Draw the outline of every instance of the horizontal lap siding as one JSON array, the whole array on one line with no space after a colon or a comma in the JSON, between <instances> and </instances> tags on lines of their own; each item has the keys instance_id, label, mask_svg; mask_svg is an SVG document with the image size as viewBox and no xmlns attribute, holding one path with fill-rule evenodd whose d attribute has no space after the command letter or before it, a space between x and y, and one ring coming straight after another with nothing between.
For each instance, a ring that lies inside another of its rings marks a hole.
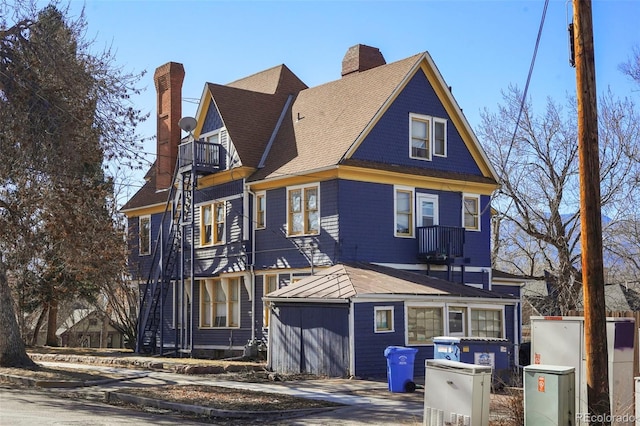
<instances>
[{"instance_id":1,"label":"horizontal lap siding","mask_svg":"<svg viewBox=\"0 0 640 426\"><path fill-rule=\"evenodd\" d=\"M276 309L271 315L269 342L270 360L270 368L279 373L286 374L306 373L342 377L347 375L349 371L348 305L320 305L299 303L297 304L276 304Z\"/></svg>"},{"instance_id":2,"label":"horizontal lap siding","mask_svg":"<svg viewBox=\"0 0 640 426\"><path fill-rule=\"evenodd\" d=\"M418 71L371 131L351 158L398 165L469 173L481 176L481 172L443 106L430 85L424 73ZM447 157L433 157L432 161L417 160L409 158L409 113L414 113L447 119Z\"/></svg>"},{"instance_id":3,"label":"horizontal lap siding","mask_svg":"<svg viewBox=\"0 0 640 426\"><path fill-rule=\"evenodd\" d=\"M383 353L388 346L405 346L404 302L379 302L377 303L355 303L354 305L355 375L361 378L378 378L386 376L387 361ZM374 332L375 321L374 306L394 306L394 332L378 333Z\"/></svg>"},{"instance_id":4,"label":"horizontal lap siding","mask_svg":"<svg viewBox=\"0 0 640 426\"><path fill-rule=\"evenodd\" d=\"M286 188L282 188L266 191L266 228L255 231L256 245L256 259L255 264L258 269L274 268L307 268L312 266L327 266L333 264L337 247L338 233L337 194L337 181L320 182L320 235L293 237L287 237L287 193ZM312 261L310 260L311 254L309 247L311 243L316 244Z\"/></svg>"}]
</instances>

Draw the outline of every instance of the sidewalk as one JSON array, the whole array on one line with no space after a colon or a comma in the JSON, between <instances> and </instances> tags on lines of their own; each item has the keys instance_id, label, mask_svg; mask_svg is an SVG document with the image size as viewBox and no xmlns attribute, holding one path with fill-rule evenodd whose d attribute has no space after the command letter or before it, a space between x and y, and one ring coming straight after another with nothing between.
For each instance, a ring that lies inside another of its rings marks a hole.
<instances>
[{"instance_id":1,"label":"sidewalk","mask_svg":"<svg viewBox=\"0 0 640 426\"><path fill-rule=\"evenodd\" d=\"M80 397L96 400L119 399L150 405L159 408L173 409L210 415L212 409L158 401L147 401L143 398L117 392L129 386L147 386L159 380L170 381L174 383L208 385L290 395L304 398L322 400L344 404L344 407L304 410L304 412L283 412L276 415L265 414L262 418L284 425L336 425L394 424L415 425L422 424L424 393L422 388L413 393L393 393L388 391L386 381L335 379L309 380L274 382L250 382L227 380L212 374L205 376L193 374L184 374L188 369L181 365L181 360L160 363L156 360L142 357L131 357L112 359L101 357L93 357L32 354L37 363L49 366L63 366L67 368L93 368L98 370L127 373L127 377L116 381L96 383L89 387L87 383L77 384L83 386L74 390L74 394ZM190 361L189 371L207 371L207 364L204 360L201 366ZM146 370L131 371L133 367ZM243 413L237 413L241 419Z\"/></svg>"}]
</instances>

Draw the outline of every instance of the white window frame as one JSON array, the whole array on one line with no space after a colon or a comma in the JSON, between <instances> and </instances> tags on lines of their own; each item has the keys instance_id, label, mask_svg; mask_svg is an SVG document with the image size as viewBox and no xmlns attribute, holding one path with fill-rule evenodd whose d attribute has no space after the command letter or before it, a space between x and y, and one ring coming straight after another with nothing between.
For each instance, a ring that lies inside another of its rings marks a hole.
<instances>
[{"instance_id":1,"label":"white window frame","mask_svg":"<svg viewBox=\"0 0 640 426\"><path fill-rule=\"evenodd\" d=\"M393 306L374 306L374 316L373 320L374 324L374 333L388 333L395 332L394 308ZM389 321L388 328L378 329L378 325L377 318L378 313L383 311L389 312Z\"/></svg>"},{"instance_id":2,"label":"white window frame","mask_svg":"<svg viewBox=\"0 0 640 426\"><path fill-rule=\"evenodd\" d=\"M447 137L447 120L442 118L433 117L433 124L432 122L433 133L432 138L433 156L442 157L447 157L448 146ZM435 134L436 123L443 124L444 129L443 130L444 134L443 147L444 152L441 154L437 153L435 148L436 148L435 142L436 142Z\"/></svg>"},{"instance_id":3,"label":"white window frame","mask_svg":"<svg viewBox=\"0 0 640 426\"><path fill-rule=\"evenodd\" d=\"M259 191L255 193L254 216L254 222L256 230L261 229L266 229L266 191ZM259 201L261 198L263 201L264 207L262 211L262 222L260 225L259 217L258 212L259 214Z\"/></svg>"},{"instance_id":4,"label":"white window frame","mask_svg":"<svg viewBox=\"0 0 640 426\"><path fill-rule=\"evenodd\" d=\"M428 201L433 203L434 207L433 226L439 225L439 199L438 195L425 193L416 193L416 226L425 226L421 221L423 216L422 215L422 201Z\"/></svg>"},{"instance_id":5,"label":"white window frame","mask_svg":"<svg viewBox=\"0 0 640 426\"><path fill-rule=\"evenodd\" d=\"M394 186L393 199L393 231L395 237L404 238L415 238L415 225L416 221L415 216L415 189L412 187L398 186ZM409 214L408 233L399 233L397 225L398 225L398 193L401 192L410 194L408 216Z\"/></svg>"},{"instance_id":6,"label":"white window frame","mask_svg":"<svg viewBox=\"0 0 640 426\"><path fill-rule=\"evenodd\" d=\"M181 308L185 301L185 298L187 304L185 308L187 314L191 308L191 287L189 279L184 281L184 287L182 295L178 294L178 302L176 305L176 293L178 292L178 288L180 284L180 280L173 280L172 283L172 326L174 329L182 326L182 318L178 318L178 312Z\"/></svg>"},{"instance_id":7,"label":"white window frame","mask_svg":"<svg viewBox=\"0 0 640 426\"><path fill-rule=\"evenodd\" d=\"M414 113L409 113L409 158L425 161L432 161L433 157L447 157L448 148L447 127L447 120L443 118ZM418 156L413 154L413 125L414 121L424 122L427 126L427 137L426 144L427 156ZM443 133L444 137L443 144L444 153L436 153L435 148L435 131L436 123L444 125Z\"/></svg>"},{"instance_id":8,"label":"white window frame","mask_svg":"<svg viewBox=\"0 0 640 426\"><path fill-rule=\"evenodd\" d=\"M426 308L439 309L442 313L442 336L447 332L448 324L448 314L446 305L441 303L424 303L413 303L405 304L405 341L407 346L429 346L434 344L432 339L438 335L436 335L422 343L414 342L409 342L409 310L413 308Z\"/></svg>"},{"instance_id":9,"label":"white window frame","mask_svg":"<svg viewBox=\"0 0 640 426\"><path fill-rule=\"evenodd\" d=\"M199 241L201 247L206 247L219 245L223 245L226 243L227 211L227 203L224 199L200 205L199 231L200 235ZM218 221L216 213L216 207L221 205L223 210L222 234L218 241L219 234L217 231ZM204 219L204 210L210 207L211 213L211 224L205 224ZM205 241L205 228L207 225L211 226L211 241L209 242Z\"/></svg>"},{"instance_id":10,"label":"white window frame","mask_svg":"<svg viewBox=\"0 0 640 426\"><path fill-rule=\"evenodd\" d=\"M145 256L150 255L152 251L151 246L152 248L151 239L151 215L143 215L139 217L138 226L138 235L139 239L138 244L138 252L139 256ZM147 247L148 247L147 251L142 252L143 239L142 241L143 236L141 231L142 231L142 221L148 221L148 228L147 243Z\"/></svg>"},{"instance_id":11,"label":"white window frame","mask_svg":"<svg viewBox=\"0 0 640 426\"><path fill-rule=\"evenodd\" d=\"M465 230L470 231L481 231L481 197L479 194L463 193L462 198L462 226ZM465 216L466 214L466 206L465 201L468 199L472 199L476 200L477 212L477 227L470 227L466 226Z\"/></svg>"},{"instance_id":12,"label":"white window frame","mask_svg":"<svg viewBox=\"0 0 640 426\"><path fill-rule=\"evenodd\" d=\"M468 306L460 305L450 305L452 306L447 306L446 310L447 320L446 335L454 337L467 337L469 329L469 313L470 309ZM450 313L454 312L462 312L462 332L451 332Z\"/></svg>"},{"instance_id":13,"label":"white window frame","mask_svg":"<svg viewBox=\"0 0 640 426\"><path fill-rule=\"evenodd\" d=\"M504 305L486 304L446 302L444 303L428 302L414 302L405 304L405 344L408 346L426 346L433 345L433 340L431 339L425 343L415 343L409 342L409 308L429 308L440 309L443 315L442 336L465 337L484 337L473 334L472 317L472 313L481 310L499 312L501 324L500 338L506 337L506 314ZM464 320L463 327L464 329L462 334L458 333L452 333L450 329L449 318L449 313L455 311L459 311L463 311Z\"/></svg>"},{"instance_id":14,"label":"white window frame","mask_svg":"<svg viewBox=\"0 0 640 426\"><path fill-rule=\"evenodd\" d=\"M314 235L319 235L321 228L320 190L320 184L318 183L292 186L286 188L286 221L287 237L296 237ZM291 192L301 190L301 212L303 219L303 229L301 232L293 233L293 213L291 210ZM315 189L316 193L316 207L315 211L317 215L317 230L311 229L308 225L309 212L306 200L306 190Z\"/></svg>"},{"instance_id":15,"label":"white window frame","mask_svg":"<svg viewBox=\"0 0 640 426\"><path fill-rule=\"evenodd\" d=\"M279 287L278 274L264 274L263 277L263 297L269 293L278 289ZM267 301L263 301L263 328L268 329L270 321L270 315L271 303ZM275 280L275 289L270 291L270 284L269 279L272 278Z\"/></svg>"},{"instance_id":16,"label":"white window frame","mask_svg":"<svg viewBox=\"0 0 640 426\"><path fill-rule=\"evenodd\" d=\"M204 299L201 297L200 304L199 328L204 329L216 329L231 328L235 329L240 328L241 299L242 283L243 278L240 276L232 276L234 277L214 278L200 280L200 284L201 296L204 285L210 297L209 318L203 320L204 308ZM215 306L219 304L224 304L226 313L225 325L218 325L215 320L217 311ZM220 288L224 295L224 300L217 300L216 288L218 283L220 283ZM229 299L232 293L232 286L237 286L237 301ZM236 310L232 309L237 305Z\"/></svg>"},{"instance_id":17,"label":"white window frame","mask_svg":"<svg viewBox=\"0 0 640 426\"><path fill-rule=\"evenodd\" d=\"M473 334L472 315L473 312L482 310L487 311L496 311L500 312L500 319L501 325L500 336L497 338L505 338L506 334L506 325L505 321L506 315L504 306L500 305L490 305L472 304L468 306L468 334L472 337L485 337L483 336L478 336Z\"/></svg>"}]
</instances>

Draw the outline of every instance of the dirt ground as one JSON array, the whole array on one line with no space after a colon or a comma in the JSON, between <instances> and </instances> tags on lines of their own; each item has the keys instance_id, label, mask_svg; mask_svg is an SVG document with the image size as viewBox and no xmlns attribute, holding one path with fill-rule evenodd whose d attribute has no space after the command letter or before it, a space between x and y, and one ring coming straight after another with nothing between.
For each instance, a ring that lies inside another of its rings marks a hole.
<instances>
[{"instance_id":1,"label":"dirt ground","mask_svg":"<svg viewBox=\"0 0 640 426\"><path fill-rule=\"evenodd\" d=\"M167 385L161 386L121 388L118 392L127 393L139 396L166 401L202 406L217 409L262 412L329 407L339 405L329 402L301 398L285 395L245 390L230 389L222 387L195 385ZM92 370L41 367L31 370L7 368L0 368L0 375L4 374L45 381L89 381L121 378L116 374L106 374ZM524 420L522 405L522 395L516 390L508 390L492 397L490 411L500 414L500 419L491 421L489 426L515 426L522 425ZM230 373L221 373L225 379L240 381L257 382L297 380L304 380L317 378L303 375L286 377L281 376L275 377L271 373L254 368L238 369ZM108 351L108 353L83 349L39 349L38 352L91 356L130 357L134 354ZM74 391L61 391L60 396L76 397L78 393ZM202 364L204 360L179 359L180 363L188 364L192 362ZM230 425L241 424L234 420L222 423L217 419L216 424L226 424ZM160 359L154 359L154 362L176 362L176 359ZM420 398L424 393L417 393L411 397ZM218 361L209 361L213 365L221 363ZM18 386L14 382L12 386Z\"/></svg>"}]
</instances>

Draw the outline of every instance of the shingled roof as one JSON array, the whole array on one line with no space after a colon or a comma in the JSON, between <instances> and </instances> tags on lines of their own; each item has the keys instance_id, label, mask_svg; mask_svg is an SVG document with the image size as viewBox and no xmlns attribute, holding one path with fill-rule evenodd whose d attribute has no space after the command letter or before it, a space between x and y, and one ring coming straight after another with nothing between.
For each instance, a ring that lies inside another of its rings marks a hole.
<instances>
[{"instance_id":1,"label":"shingled roof","mask_svg":"<svg viewBox=\"0 0 640 426\"><path fill-rule=\"evenodd\" d=\"M418 54L397 62L379 66L366 71L350 74L338 80L301 91L291 106L287 119L283 124L269 153L264 167L253 175L250 180L257 180L291 174L295 174L337 165L350 148L385 104L394 94L409 73L425 55Z\"/></svg>"},{"instance_id":2,"label":"shingled roof","mask_svg":"<svg viewBox=\"0 0 640 426\"><path fill-rule=\"evenodd\" d=\"M507 300L508 297L489 291L432 277L422 274L366 263L355 263L351 264L338 264L268 294L264 299L271 300L296 300L341 301L345 302L353 298L377 294L404 296L408 295L445 297L449 296L458 297L501 299Z\"/></svg>"},{"instance_id":3,"label":"shingled roof","mask_svg":"<svg viewBox=\"0 0 640 426\"><path fill-rule=\"evenodd\" d=\"M156 177L155 168L156 166L155 161L145 176L145 182L141 189L136 192L131 199L126 202L120 210L124 212L142 207L148 207L150 206L166 204L169 196L169 191L167 190L157 191L155 179Z\"/></svg>"}]
</instances>

